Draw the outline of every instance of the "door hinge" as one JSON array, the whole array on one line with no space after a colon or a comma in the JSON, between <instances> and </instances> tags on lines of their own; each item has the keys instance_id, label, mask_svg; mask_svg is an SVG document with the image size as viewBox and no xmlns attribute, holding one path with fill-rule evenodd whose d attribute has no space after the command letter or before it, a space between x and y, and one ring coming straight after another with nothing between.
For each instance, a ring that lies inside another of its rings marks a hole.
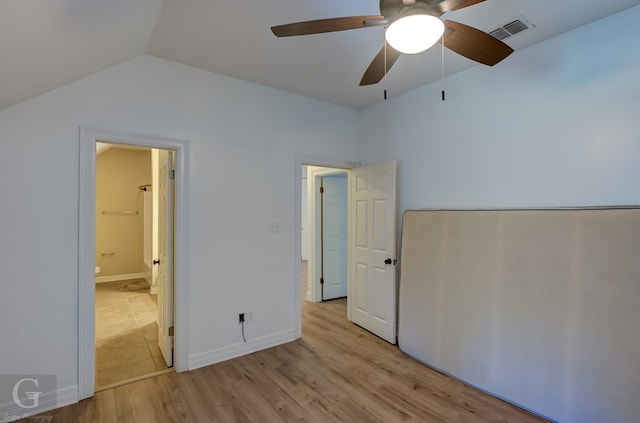
<instances>
[{"instance_id":1,"label":"door hinge","mask_svg":"<svg viewBox=\"0 0 640 423\"><path fill-rule=\"evenodd\" d=\"M175 170L170 170L169 173L169 179L171 180L175 180Z\"/></svg>"},{"instance_id":2,"label":"door hinge","mask_svg":"<svg viewBox=\"0 0 640 423\"><path fill-rule=\"evenodd\" d=\"M168 332L168 336L174 336L174 326L170 326L172 327L169 327Z\"/></svg>"},{"instance_id":3,"label":"door hinge","mask_svg":"<svg viewBox=\"0 0 640 423\"><path fill-rule=\"evenodd\" d=\"M320 278L320 283L321 285L324 284L324 278Z\"/></svg>"},{"instance_id":4,"label":"door hinge","mask_svg":"<svg viewBox=\"0 0 640 423\"><path fill-rule=\"evenodd\" d=\"M324 188L322 185L320 188L320 193L324 193Z\"/></svg>"}]
</instances>

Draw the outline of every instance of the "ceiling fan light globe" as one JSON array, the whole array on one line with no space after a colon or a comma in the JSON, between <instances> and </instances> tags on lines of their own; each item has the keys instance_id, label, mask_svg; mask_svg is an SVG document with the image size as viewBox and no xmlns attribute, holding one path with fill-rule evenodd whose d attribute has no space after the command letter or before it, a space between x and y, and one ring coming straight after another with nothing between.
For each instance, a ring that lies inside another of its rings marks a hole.
<instances>
[{"instance_id":1,"label":"ceiling fan light globe","mask_svg":"<svg viewBox=\"0 0 640 423\"><path fill-rule=\"evenodd\" d=\"M445 27L443 22L438 18L434 16L426 14L413 14L398 19L391 24L387 29L385 33L386 40L393 48L402 53L409 54L416 54L425 51L431 47L442 37Z\"/></svg>"}]
</instances>

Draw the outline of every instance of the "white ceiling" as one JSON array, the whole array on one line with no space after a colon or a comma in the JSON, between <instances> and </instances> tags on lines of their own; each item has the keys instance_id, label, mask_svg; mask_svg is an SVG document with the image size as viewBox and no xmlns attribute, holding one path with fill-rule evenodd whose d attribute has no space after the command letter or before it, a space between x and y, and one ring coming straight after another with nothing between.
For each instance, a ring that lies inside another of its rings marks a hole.
<instances>
[{"instance_id":1,"label":"white ceiling","mask_svg":"<svg viewBox=\"0 0 640 423\"><path fill-rule=\"evenodd\" d=\"M383 84L366 87L358 87L362 74L383 44L383 28L377 27L334 33L277 39L270 31L270 26L300 21L346 16L379 14L378 1L373 0L91 0L1 0L0 8L0 110L142 54L149 54L225 75L355 108L361 108L383 100ZM488 31L520 15L527 19L537 27L505 41L517 50L527 46L639 4L640 0L488 0L483 3L442 16ZM401 57L388 75L386 83L390 95L394 96L439 79L441 74L440 47L418 55ZM475 65L472 61L447 51L446 68L449 75Z\"/></svg>"}]
</instances>

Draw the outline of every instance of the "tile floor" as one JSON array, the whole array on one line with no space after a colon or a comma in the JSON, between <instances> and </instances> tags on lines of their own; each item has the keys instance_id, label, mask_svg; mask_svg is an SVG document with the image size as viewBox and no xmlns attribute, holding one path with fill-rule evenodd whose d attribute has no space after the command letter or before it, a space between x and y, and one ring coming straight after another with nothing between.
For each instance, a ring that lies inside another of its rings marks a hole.
<instances>
[{"instance_id":1,"label":"tile floor","mask_svg":"<svg viewBox=\"0 0 640 423\"><path fill-rule=\"evenodd\" d=\"M157 295L149 295L149 287L140 280L100 283L96 285L96 389L148 374L168 369L157 345Z\"/></svg>"}]
</instances>

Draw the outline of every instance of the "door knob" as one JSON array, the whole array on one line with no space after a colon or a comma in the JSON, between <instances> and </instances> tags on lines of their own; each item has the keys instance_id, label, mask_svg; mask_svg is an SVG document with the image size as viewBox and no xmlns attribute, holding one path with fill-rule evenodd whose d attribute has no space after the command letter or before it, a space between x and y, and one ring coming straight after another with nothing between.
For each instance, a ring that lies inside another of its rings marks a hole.
<instances>
[{"instance_id":1,"label":"door knob","mask_svg":"<svg viewBox=\"0 0 640 423\"><path fill-rule=\"evenodd\" d=\"M155 265L158 264L159 265L160 264L160 260L153 260L153 264Z\"/></svg>"},{"instance_id":2,"label":"door knob","mask_svg":"<svg viewBox=\"0 0 640 423\"><path fill-rule=\"evenodd\" d=\"M391 258L387 258L384 262L386 263L384 264L388 264L386 265L392 264L392 260Z\"/></svg>"}]
</instances>

